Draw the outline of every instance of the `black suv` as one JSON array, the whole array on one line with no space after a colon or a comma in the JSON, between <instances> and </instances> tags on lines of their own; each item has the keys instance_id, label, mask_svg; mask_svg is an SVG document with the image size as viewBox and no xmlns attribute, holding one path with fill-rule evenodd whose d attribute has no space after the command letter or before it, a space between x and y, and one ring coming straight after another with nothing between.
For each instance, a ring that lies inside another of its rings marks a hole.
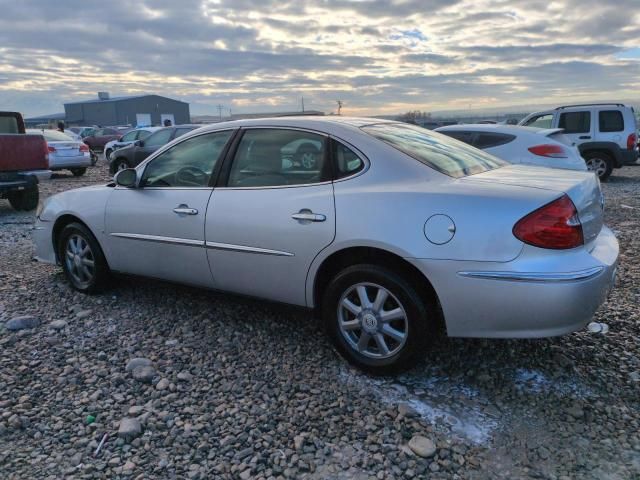
<instances>
[{"instance_id":1,"label":"black suv","mask_svg":"<svg viewBox=\"0 0 640 480\"><path fill-rule=\"evenodd\" d=\"M138 140L131 144L117 150L112 153L112 157L109 163L109 169L111 174L115 174L119 170L136 167L138 165L154 152L171 141L203 125L176 125L178 126L166 127L158 130L153 133L144 140Z\"/></svg>"}]
</instances>

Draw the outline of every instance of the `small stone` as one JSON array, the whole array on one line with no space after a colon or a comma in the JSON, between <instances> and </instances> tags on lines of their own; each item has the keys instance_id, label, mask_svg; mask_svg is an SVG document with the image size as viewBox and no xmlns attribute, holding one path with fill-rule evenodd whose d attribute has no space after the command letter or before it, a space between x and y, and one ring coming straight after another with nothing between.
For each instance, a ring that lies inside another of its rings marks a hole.
<instances>
[{"instance_id":1,"label":"small stone","mask_svg":"<svg viewBox=\"0 0 640 480\"><path fill-rule=\"evenodd\" d=\"M178 343L179 343L177 339L172 339L165 341L165 346L173 347L178 345Z\"/></svg>"},{"instance_id":2,"label":"small stone","mask_svg":"<svg viewBox=\"0 0 640 480\"><path fill-rule=\"evenodd\" d=\"M36 317L27 315L25 316L21 316L15 317L11 319L5 323L5 329L12 331L16 331L26 329L31 329L36 327L40 325L40 319Z\"/></svg>"},{"instance_id":3,"label":"small stone","mask_svg":"<svg viewBox=\"0 0 640 480\"><path fill-rule=\"evenodd\" d=\"M408 404L406 403L400 403L398 406L398 411L400 416L403 417L413 417L417 415L417 413L415 409Z\"/></svg>"},{"instance_id":4,"label":"small stone","mask_svg":"<svg viewBox=\"0 0 640 480\"><path fill-rule=\"evenodd\" d=\"M56 320L48 324L49 328L50 328L57 331L63 329L67 326L67 322L63 320Z\"/></svg>"},{"instance_id":5,"label":"small stone","mask_svg":"<svg viewBox=\"0 0 640 480\"><path fill-rule=\"evenodd\" d=\"M141 367L152 366L152 361L148 359L139 357L137 358L133 358L129 360L125 368L126 372L131 372L138 367Z\"/></svg>"},{"instance_id":6,"label":"small stone","mask_svg":"<svg viewBox=\"0 0 640 480\"><path fill-rule=\"evenodd\" d=\"M640 382L640 373L639 371L635 371L630 374L630 377L633 382Z\"/></svg>"},{"instance_id":7,"label":"small stone","mask_svg":"<svg viewBox=\"0 0 640 480\"><path fill-rule=\"evenodd\" d=\"M179 373L178 372L177 379L180 381L186 382L190 382L193 378L193 375L188 372L184 371Z\"/></svg>"},{"instance_id":8,"label":"small stone","mask_svg":"<svg viewBox=\"0 0 640 480\"><path fill-rule=\"evenodd\" d=\"M301 450L304 443L304 436L302 435L298 435L294 437L294 446L296 450Z\"/></svg>"},{"instance_id":9,"label":"small stone","mask_svg":"<svg viewBox=\"0 0 640 480\"><path fill-rule=\"evenodd\" d=\"M582 418L584 416L584 412L581 407L575 406L574 407L570 407L566 410L568 414L572 417L576 419Z\"/></svg>"},{"instance_id":10,"label":"small stone","mask_svg":"<svg viewBox=\"0 0 640 480\"><path fill-rule=\"evenodd\" d=\"M170 383L168 379L164 378L162 378L156 385L156 389L159 390L166 390L169 386Z\"/></svg>"},{"instance_id":11,"label":"small stone","mask_svg":"<svg viewBox=\"0 0 640 480\"><path fill-rule=\"evenodd\" d=\"M411 438L408 445L411 450L417 455L424 458L428 458L433 456L436 452L436 447L434 443L429 439L423 436L416 435Z\"/></svg>"},{"instance_id":12,"label":"small stone","mask_svg":"<svg viewBox=\"0 0 640 480\"><path fill-rule=\"evenodd\" d=\"M128 413L129 416L135 417L141 414L143 410L143 407L141 406L133 406L129 408Z\"/></svg>"},{"instance_id":13,"label":"small stone","mask_svg":"<svg viewBox=\"0 0 640 480\"><path fill-rule=\"evenodd\" d=\"M88 317L92 312L93 311L89 309L87 310L83 310L76 313L76 318L81 319Z\"/></svg>"},{"instance_id":14,"label":"small stone","mask_svg":"<svg viewBox=\"0 0 640 480\"><path fill-rule=\"evenodd\" d=\"M118 436L126 441L130 441L136 438L141 435L142 431L141 425L139 421L134 418L130 418L126 417L121 420L119 425Z\"/></svg>"},{"instance_id":15,"label":"small stone","mask_svg":"<svg viewBox=\"0 0 640 480\"><path fill-rule=\"evenodd\" d=\"M138 366L133 370L132 375L134 379L140 382L149 384L152 383L153 379L157 374L156 370L150 366Z\"/></svg>"},{"instance_id":16,"label":"small stone","mask_svg":"<svg viewBox=\"0 0 640 480\"><path fill-rule=\"evenodd\" d=\"M14 414L9 417L7 421L8 421L9 425L15 429L18 429L22 427L22 422L20 418L17 414Z\"/></svg>"},{"instance_id":17,"label":"small stone","mask_svg":"<svg viewBox=\"0 0 640 480\"><path fill-rule=\"evenodd\" d=\"M128 461L124 464L123 469L125 471L130 471L134 469L136 465L132 462L130 461Z\"/></svg>"},{"instance_id":18,"label":"small stone","mask_svg":"<svg viewBox=\"0 0 640 480\"><path fill-rule=\"evenodd\" d=\"M239 477L243 480L249 480L247 479L251 478L251 469L249 468L240 473Z\"/></svg>"}]
</instances>

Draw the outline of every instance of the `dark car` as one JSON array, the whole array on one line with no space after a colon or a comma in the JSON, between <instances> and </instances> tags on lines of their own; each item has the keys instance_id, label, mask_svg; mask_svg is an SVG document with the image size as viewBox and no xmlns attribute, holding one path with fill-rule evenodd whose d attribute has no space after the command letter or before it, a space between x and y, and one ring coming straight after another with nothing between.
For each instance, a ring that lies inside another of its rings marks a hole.
<instances>
[{"instance_id":1,"label":"dark car","mask_svg":"<svg viewBox=\"0 0 640 480\"><path fill-rule=\"evenodd\" d=\"M111 141L118 139L130 129L122 129L107 127L105 128L98 128L88 131L86 136L83 136L83 141L94 151L103 151L106 144Z\"/></svg>"},{"instance_id":2,"label":"dark car","mask_svg":"<svg viewBox=\"0 0 640 480\"><path fill-rule=\"evenodd\" d=\"M159 129L143 140L138 140L131 144L117 150L112 153L110 163L110 173L115 174L117 171L132 168L138 165L154 152L174 139L195 129L201 127L201 125L178 125L171 127L166 127Z\"/></svg>"}]
</instances>

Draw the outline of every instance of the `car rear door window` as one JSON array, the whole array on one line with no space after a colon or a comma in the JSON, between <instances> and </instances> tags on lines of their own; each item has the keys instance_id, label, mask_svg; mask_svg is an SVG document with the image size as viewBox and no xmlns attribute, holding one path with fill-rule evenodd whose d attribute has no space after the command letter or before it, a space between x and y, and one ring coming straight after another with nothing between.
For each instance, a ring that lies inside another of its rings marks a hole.
<instances>
[{"instance_id":1,"label":"car rear door window","mask_svg":"<svg viewBox=\"0 0 640 480\"><path fill-rule=\"evenodd\" d=\"M144 140L150 136L153 132L152 132L145 130L140 130L137 135L137 139L142 140Z\"/></svg>"},{"instance_id":2,"label":"car rear door window","mask_svg":"<svg viewBox=\"0 0 640 480\"><path fill-rule=\"evenodd\" d=\"M599 128L600 132L619 132L624 130L624 121L623 116L621 112L617 110L612 110L608 111L599 111Z\"/></svg>"},{"instance_id":3,"label":"car rear door window","mask_svg":"<svg viewBox=\"0 0 640 480\"><path fill-rule=\"evenodd\" d=\"M201 135L189 138L173 146L149 162L145 169L142 179L142 186L151 187L168 187L195 188L208 187L212 175L226 144L231 136L232 130Z\"/></svg>"},{"instance_id":4,"label":"car rear door window","mask_svg":"<svg viewBox=\"0 0 640 480\"><path fill-rule=\"evenodd\" d=\"M474 132L464 131L458 131L449 130L445 131L439 132L447 136L463 142L472 146L474 138Z\"/></svg>"},{"instance_id":5,"label":"car rear door window","mask_svg":"<svg viewBox=\"0 0 640 480\"><path fill-rule=\"evenodd\" d=\"M488 132L476 132L476 137L473 144L476 148L483 149L491 148L507 144L514 140L516 138L514 135L498 133Z\"/></svg>"},{"instance_id":6,"label":"car rear door window","mask_svg":"<svg viewBox=\"0 0 640 480\"><path fill-rule=\"evenodd\" d=\"M364 161L352 150L343 144L335 140L331 140L332 150L332 156L333 156L336 173L335 178L338 179L350 176L362 170L365 165Z\"/></svg>"},{"instance_id":7,"label":"car rear door window","mask_svg":"<svg viewBox=\"0 0 640 480\"><path fill-rule=\"evenodd\" d=\"M148 138L145 142L145 146L152 147L162 146L168 142L173 132L171 128L160 130L156 132L150 136Z\"/></svg>"},{"instance_id":8,"label":"car rear door window","mask_svg":"<svg viewBox=\"0 0 640 480\"><path fill-rule=\"evenodd\" d=\"M566 112L561 114L558 127L564 129L566 134L583 133L589 133L591 128L591 115L589 111L581 111L579 112Z\"/></svg>"},{"instance_id":9,"label":"car rear door window","mask_svg":"<svg viewBox=\"0 0 640 480\"><path fill-rule=\"evenodd\" d=\"M322 182L330 179L330 166L325 154L326 137L319 134L303 131L283 129L252 129L245 132L238 146L231 168L227 185L231 187L270 187L300 185Z\"/></svg>"}]
</instances>

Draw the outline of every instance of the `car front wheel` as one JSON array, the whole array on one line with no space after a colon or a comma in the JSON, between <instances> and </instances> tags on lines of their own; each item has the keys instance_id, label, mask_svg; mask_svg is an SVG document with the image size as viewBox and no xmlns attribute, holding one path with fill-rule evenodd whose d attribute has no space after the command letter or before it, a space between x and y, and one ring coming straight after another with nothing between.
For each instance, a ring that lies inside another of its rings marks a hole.
<instances>
[{"instance_id":1,"label":"car front wheel","mask_svg":"<svg viewBox=\"0 0 640 480\"><path fill-rule=\"evenodd\" d=\"M378 374L390 373L414 366L435 333L435 310L429 301L425 301L402 276L391 270L377 265L363 264L346 268L335 276L327 288L323 297L322 309L325 328L342 355L362 369Z\"/></svg>"},{"instance_id":2,"label":"car front wheel","mask_svg":"<svg viewBox=\"0 0 640 480\"><path fill-rule=\"evenodd\" d=\"M98 293L106 287L109 279L109 269L100 246L91 232L83 225L79 223L71 223L62 229L59 235L57 243L58 251L58 256L67 279L73 288L84 293Z\"/></svg>"},{"instance_id":3,"label":"car front wheel","mask_svg":"<svg viewBox=\"0 0 640 480\"><path fill-rule=\"evenodd\" d=\"M124 158L118 158L113 162L112 171L114 174L122 170L124 170L130 168L130 165L128 161Z\"/></svg>"},{"instance_id":4,"label":"car front wheel","mask_svg":"<svg viewBox=\"0 0 640 480\"><path fill-rule=\"evenodd\" d=\"M113 151L112 149L107 149L105 152L105 157L107 161L110 160L111 155Z\"/></svg>"}]
</instances>

